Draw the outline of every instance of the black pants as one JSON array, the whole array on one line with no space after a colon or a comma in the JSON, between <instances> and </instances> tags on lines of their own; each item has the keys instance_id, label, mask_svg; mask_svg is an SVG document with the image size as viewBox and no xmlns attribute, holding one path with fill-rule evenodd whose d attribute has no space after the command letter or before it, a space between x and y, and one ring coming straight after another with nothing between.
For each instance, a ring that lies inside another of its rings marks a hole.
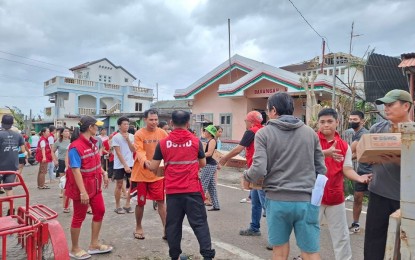
<instances>
[{"instance_id":1,"label":"black pants","mask_svg":"<svg viewBox=\"0 0 415 260\"><path fill-rule=\"evenodd\" d=\"M364 244L364 260L383 260L384 258L388 227L389 223L389 216L398 209L400 208L400 202L395 200L389 199L370 192L369 203L367 212L366 223L365 237Z\"/></svg>"},{"instance_id":2,"label":"black pants","mask_svg":"<svg viewBox=\"0 0 415 260\"><path fill-rule=\"evenodd\" d=\"M182 228L184 216L187 215L187 219L195 234L198 240L200 248L200 252L204 259L212 259L215 255L215 250L211 248L211 239L204 202L200 193L186 193L182 194L173 194L167 195L167 207L166 230L166 234L169 247L169 254L171 258L177 260L181 253L182 253L180 244L182 239Z\"/></svg>"}]
</instances>

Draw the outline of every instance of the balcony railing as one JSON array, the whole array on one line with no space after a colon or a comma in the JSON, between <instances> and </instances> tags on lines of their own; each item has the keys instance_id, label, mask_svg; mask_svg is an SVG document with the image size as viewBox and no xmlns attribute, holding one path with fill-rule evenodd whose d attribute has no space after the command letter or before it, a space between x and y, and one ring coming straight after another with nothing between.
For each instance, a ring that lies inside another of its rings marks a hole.
<instances>
[{"instance_id":1,"label":"balcony railing","mask_svg":"<svg viewBox=\"0 0 415 260\"><path fill-rule=\"evenodd\" d=\"M79 112L79 115L96 115L96 109L94 108L80 108L82 107L78 108Z\"/></svg>"}]
</instances>

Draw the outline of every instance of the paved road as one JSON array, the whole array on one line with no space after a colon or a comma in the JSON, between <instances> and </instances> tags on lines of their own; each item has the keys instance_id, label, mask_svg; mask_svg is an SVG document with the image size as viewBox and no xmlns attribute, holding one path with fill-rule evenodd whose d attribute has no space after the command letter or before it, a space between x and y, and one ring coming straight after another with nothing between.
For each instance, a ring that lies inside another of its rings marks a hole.
<instances>
[{"instance_id":1,"label":"paved road","mask_svg":"<svg viewBox=\"0 0 415 260\"><path fill-rule=\"evenodd\" d=\"M208 212L208 218L214 247L217 252L217 259L271 259L271 251L266 250L267 238L265 217L261 222L262 237L243 237L238 234L239 230L247 227L250 221L250 204L239 203L239 200L247 195L247 191L242 191L239 187L239 172L231 169L223 169L220 174L218 191L222 211ZM100 238L105 242L114 246L114 251L109 255L94 256L93 259L168 259L168 244L162 240L162 229L160 220L157 213L152 208L151 202L146 205L144 217L145 240L137 240L132 237L135 224L134 214L117 215L113 210L115 206L113 195L114 184L111 183L109 189L104 191L104 196L107 211L104 220ZM63 213L57 183L51 185L51 190L38 190L36 186L37 166L25 167L23 174L31 193L31 204L39 203L47 205L59 213L58 219L64 228L69 247L70 243L69 229L71 218L71 213L67 214ZM201 259L198 250L198 243L187 221L185 221L183 230L182 251L193 259ZM323 221L321 237L321 253L322 259L334 259L331 243L327 227ZM363 259L363 233L351 235L353 259ZM90 236L90 222L92 217L88 215L81 233L81 247L87 248ZM299 251L295 244L295 239L292 235L291 242L291 250L290 259L298 255ZM350 223L352 213L348 210L347 214ZM351 204L346 207L351 208ZM363 213L362 218L366 218Z\"/></svg>"}]
</instances>

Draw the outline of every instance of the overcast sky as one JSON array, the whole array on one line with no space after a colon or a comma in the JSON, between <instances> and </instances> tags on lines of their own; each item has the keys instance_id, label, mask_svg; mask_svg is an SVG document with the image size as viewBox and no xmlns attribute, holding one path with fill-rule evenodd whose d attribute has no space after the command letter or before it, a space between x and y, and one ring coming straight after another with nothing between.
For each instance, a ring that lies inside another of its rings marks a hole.
<instances>
[{"instance_id":1,"label":"overcast sky","mask_svg":"<svg viewBox=\"0 0 415 260\"><path fill-rule=\"evenodd\" d=\"M143 1L121 0L77 0L67 1L45 0L30 1L24 0L0 0L0 107L17 106L27 114L31 108L34 114L40 114L44 107L51 106L47 97L43 97L43 82L55 76L73 76L67 68L86 62L106 57L117 65L121 65L140 80L144 86L153 88L159 82L160 100L173 99L174 90L188 86L228 58L228 38L227 19L231 18L231 55L238 54L276 66L282 66L307 60L321 54L321 39L304 21L288 0L182 0L153 0ZM353 55L362 56L368 47L375 48L375 52L391 56L398 56L403 53L415 52L415 38L414 21L415 0L367 0L330 0L291 0L319 34L327 38L330 50L348 53L351 25L355 21L355 34L363 34L353 39ZM5 52L54 64L50 65L10 55ZM28 66L21 63L42 67Z\"/></svg>"}]
</instances>

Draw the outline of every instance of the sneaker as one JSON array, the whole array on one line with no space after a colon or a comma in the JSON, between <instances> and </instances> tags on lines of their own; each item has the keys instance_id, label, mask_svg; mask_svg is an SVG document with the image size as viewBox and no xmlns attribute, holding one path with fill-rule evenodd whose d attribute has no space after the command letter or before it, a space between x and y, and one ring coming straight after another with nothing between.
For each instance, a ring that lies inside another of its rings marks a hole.
<instances>
[{"instance_id":1,"label":"sneaker","mask_svg":"<svg viewBox=\"0 0 415 260\"><path fill-rule=\"evenodd\" d=\"M350 232L350 234L359 233L360 231L360 224L356 222L353 222L349 228Z\"/></svg>"},{"instance_id":2,"label":"sneaker","mask_svg":"<svg viewBox=\"0 0 415 260\"><path fill-rule=\"evenodd\" d=\"M120 214L125 214L125 212L123 208L116 208L114 211L115 213Z\"/></svg>"},{"instance_id":3,"label":"sneaker","mask_svg":"<svg viewBox=\"0 0 415 260\"><path fill-rule=\"evenodd\" d=\"M240 200L240 203L249 203L252 201L248 198L244 198Z\"/></svg>"},{"instance_id":4,"label":"sneaker","mask_svg":"<svg viewBox=\"0 0 415 260\"><path fill-rule=\"evenodd\" d=\"M261 236L261 232L259 231L255 231L249 228L245 230L240 230L239 234L242 236Z\"/></svg>"},{"instance_id":5,"label":"sneaker","mask_svg":"<svg viewBox=\"0 0 415 260\"><path fill-rule=\"evenodd\" d=\"M123 207L123 210L127 213L134 213L134 209L133 211L132 207L130 207L126 208L128 207Z\"/></svg>"}]
</instances>

